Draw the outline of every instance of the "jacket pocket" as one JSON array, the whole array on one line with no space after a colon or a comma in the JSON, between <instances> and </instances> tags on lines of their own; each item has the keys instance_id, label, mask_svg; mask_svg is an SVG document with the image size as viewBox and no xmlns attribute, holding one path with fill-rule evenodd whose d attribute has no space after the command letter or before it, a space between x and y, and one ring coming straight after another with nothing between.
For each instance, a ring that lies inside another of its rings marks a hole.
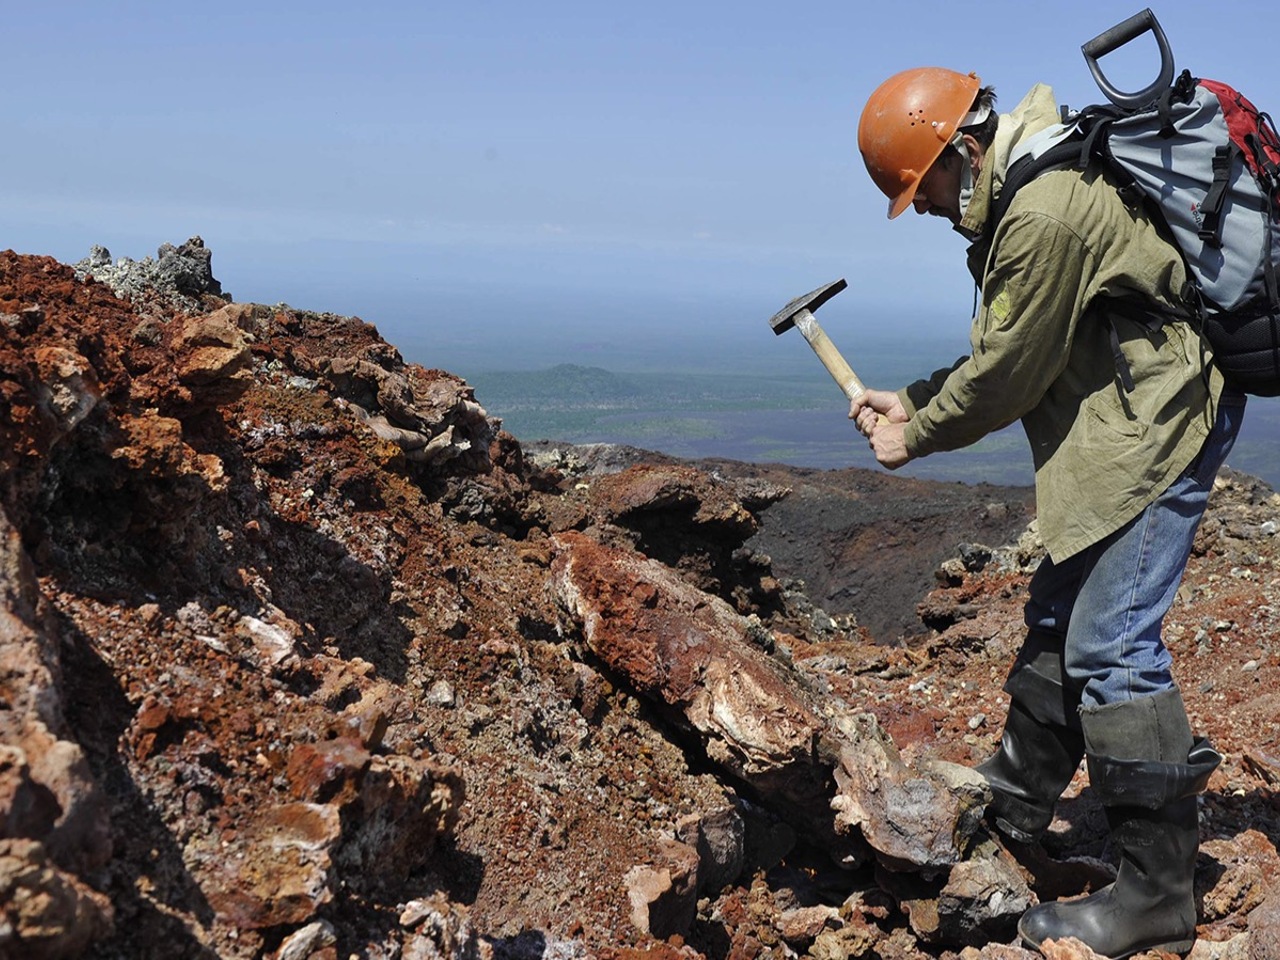
<instances>
[{"instance_id":1,"label":"jacket pocket","mask_svg":"<svg viewBox=\"0 0 1280 960\"><path fill-rule=\"evenodd\" d=\"M1090 446L1103 445L1110 441L1131 442L1140 438L1145 434L1147 425L1121 407L1109 390L1096 393L1086 398L1082 405L1081 417L1085 440Z\"/></svg>"}]
</instances>

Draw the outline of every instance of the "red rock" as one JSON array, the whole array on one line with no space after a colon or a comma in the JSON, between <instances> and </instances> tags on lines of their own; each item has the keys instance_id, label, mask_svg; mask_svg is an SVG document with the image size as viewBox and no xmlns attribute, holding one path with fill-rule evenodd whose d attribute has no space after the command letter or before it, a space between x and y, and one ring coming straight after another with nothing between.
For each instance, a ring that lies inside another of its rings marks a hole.
<instances>
[{"instance_id":1,"label":"red rock","mask_svg":"<svg viewBox=\"0 0 1280 960\"><path fill-rule=\"evenodd\" d=\"M668 704L680 707L693 726L709 737L708 749L746 775L776 771L796 762L808 764L814 738L824 725L770 660L747 640L747 623L725 603L706 596L666 568L639 555L608 548L581 534L565 533L554 537L557 554L551 571L560 597L582 620L589 645L607 664L625 674L642 690Z\"/></svg>"},{"instance_id":2,"label":"red rock","mask_svg":"<svg viewBox=\"0 0 1280 960\"><path fill-rule=\"evenodd\" d=\"M204 892L219 916L240 929L256 929L309 922L319 908L333 900L331 851L342 835L338 809L327 805L296 803L274 808L252 818L228 848L211 850Z\"/></svg>"},{"instance_id":3,"label":"red rock","mask_svg":"<svg viewBox=\"0 0 1280 960\"><path fill-rule=\"evenodd\" d=\"M361 780L371 761L371 756L358 741L346 738L311 744L301 744L292 751L286 767L286 774L291 792L297 799L313 803L345 803L355 798L359 793Z\"/></svg>"}]
</instances>

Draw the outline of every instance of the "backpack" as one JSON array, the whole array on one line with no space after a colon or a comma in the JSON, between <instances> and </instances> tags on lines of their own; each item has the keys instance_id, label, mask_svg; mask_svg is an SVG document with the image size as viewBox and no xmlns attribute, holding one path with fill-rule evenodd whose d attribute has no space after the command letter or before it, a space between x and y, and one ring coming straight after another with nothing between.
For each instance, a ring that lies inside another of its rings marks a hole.
<instances>
[{"instance_id":1,"label":"backpack","mask_svg":"<svg viewBox=\"0 0 1280 960\"><path fill-rule=\"evenodd\" d=\"M1227 381L1246 392L1264 396L1280 396L1280 139L1269 117L1228 84L1194 77L1186 70L1173 82L1173 60L1159 23L1149 8L1081 47L1095 79L1110 102L1063 113L1063 122L1033 136L1015 151L991 217L992 232L1019 188L1046 170L1100 163L1112 173L1127 203L1144 206L1182 254L1189 280L1183 298ZM1161 53L1161 72L1155 83L1132 95L1113 88L1099 68L1097 59L1151 29ZM1127 388L1133 389L1126 364L1119 370ZM1124 364L1113 330L1113 349Z\"/></svg>"}]
</instances>

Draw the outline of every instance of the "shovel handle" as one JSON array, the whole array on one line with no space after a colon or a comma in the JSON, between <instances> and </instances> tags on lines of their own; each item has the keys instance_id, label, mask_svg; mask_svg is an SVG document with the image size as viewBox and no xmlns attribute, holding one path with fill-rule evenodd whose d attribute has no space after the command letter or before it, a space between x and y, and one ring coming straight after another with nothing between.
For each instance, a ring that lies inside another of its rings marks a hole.
<instances>
[{"instance_id":1,"label":"shovel handle","mask_svg":"<svg viewBox=\"0 0 1280 960\"><path fill-rule=\"evenodd\" d=\"M1175 64L1169 43L1153 11L1147 8L1085 43L1081 49L1088 66L1098 86L1112 103L1124 109L1135 110L1148 105L1170 86L1174 78ZM1160 70L1156 79L1146 87L1134 92L1122 92L1108 80L1098 60L1148 31L1153 34L1160 54Z\"/></svg>"}]
</instances>

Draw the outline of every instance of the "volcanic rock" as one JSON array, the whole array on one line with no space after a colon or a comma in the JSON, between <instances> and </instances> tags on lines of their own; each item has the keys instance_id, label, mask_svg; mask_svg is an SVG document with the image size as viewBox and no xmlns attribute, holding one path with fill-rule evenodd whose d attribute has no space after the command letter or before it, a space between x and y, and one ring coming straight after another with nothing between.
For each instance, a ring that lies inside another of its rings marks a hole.
<instances>
[{"instance_id":1,"label":"volcanic rock","mask_svg":"<svg viewBox=\"0 0 1280 960\"><path fill-rule=\"evenodd\" d=\"M205 297L229 299L211 272L212 252L205 247L202 239L197 236L178 246L166 243L159 247L155 258L148 257L135 261L127 257L114 260L108 248L95 245L88 256L74 265L77 277L81 279L91 277L107 285L121 297L142 304L159 301L190 311L199 310L207 304Z\"/></svg>"},{"instance_id":2,"label":"volcanic rock","mask_svg":"<svg viewBox=\"0 0 1280 960\"><path fill-rule=\"evenodd\" d=\"M196 240L141 268L97 252L80 272L47 258L0 253L0 957L302 958L725 958L783 956L1027 960L1011 929L1026 903L1095 889L1113 873L1104 818L1080 768L1041 847L1012 856L983 826L986 787L969 769L995 749L1007 700L1000 688L1019 643L1027 579L1039 555L1029 490L907 481L873 472L677 460L628 448L529 447L503 430L460 377L407 362L362 319L227 300ZM1260 481L1223 470L1165 632L1193 722L1225 755L1201 802L1199 956L1268 955L1278 878L1275 620L1280 499Z\"/></svg>"},{"instance_id":3,"label":"volcanic rock","mask_svg":"<svg viewBox=\"0 0 1280 960\"><path fill-rule=\"evenodd\" d=\"M44 960L81 956L94 943L109 936L113 929L113 911L108 899L74 876L61 871L50 861L42 844L35 840L9 838L0 840L0 902L4 909L4 923L0 930L0 956Z\"/></svg>"}]
</instances>

